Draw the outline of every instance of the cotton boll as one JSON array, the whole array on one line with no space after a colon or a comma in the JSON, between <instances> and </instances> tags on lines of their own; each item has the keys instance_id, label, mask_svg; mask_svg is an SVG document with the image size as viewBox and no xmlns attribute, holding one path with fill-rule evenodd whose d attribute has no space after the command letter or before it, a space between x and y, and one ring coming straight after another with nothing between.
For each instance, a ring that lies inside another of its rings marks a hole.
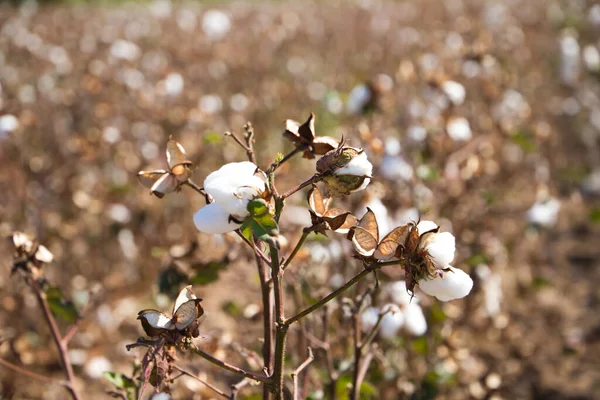
<instances>
[{"instance_id":1,"label":"cotton boll","mask_svg":"<svg viewBox=\"0 0 600 400\"><path fill-rule=\"evenodd\" d=\"M463 117L456 117L449 120L446 126L447 132L451 139L455 141L467 141L472 138L472 134L471 129L469 123L467 119Z\"/></svg>"},{"instance_id":2,"label":"cotton boll","mask_svg":"<svg viewBox=\"0 0 600 400\"><path fill-rule=\"evenodd\" d=\"M407 305L413 303L418 303L418 299L414 296L407 292L406 281L398 281L389 284L386 289L394 303L401 305Z\"/></svg>"},{"instance_id":3,"label":"cotton boll","mask_svg":"<svg viewBox=\"0 0 600 400\"><path fill-rule=\"evenodd\" d=\"M404 181L409 181L413 179L414 175L414 171L412 166L408 163L400 156L385 156L382 161L379 168L382 175L387 179L391 181L401 180Z\"/></svg>"},{"instance_id":4,"label":"cotton boll","mask_svg":"<svg viewBox=\"0 0 600 400\"><path fill-rule=\"evenodd\" d=\"M592 45L589 45L584 48L583 55L583 59L587 69L593 72L600 72L600 53L596 47Z\"/></svg>"},{"instance_id":5,"label":"cotton boll","mask_svg":"<svg viewBox=\"0 0 600 400\"><path fill-rule=\"evenodd\" d=\"M421 308L418 304L413 302L414 303L409 304L403 309L405 321L404 324L405 330L410 334L416 336L420 336L424 334L427 330L427 322Z\"/></svg>"},{"instance_id":6,"label":"cotton boll","mask_svg":"<svg viewBox=\"0 0 600 400\"><path fill-rule=\"evenodd\" d=\"M229 16L223 12L218 10L208 10L204 15L202 19L202 29L206 35L210 38L215 40L220 39L226 35L229 31L231 27L231 21Z\"/></svg>"},{"instance_id":7,"label":"cotton boll","mask_svg":"<svg viewBox=\"0 0 600 400\"><path fill-rule=\"evenodd\" d=\"M102 377L104 372L112 370L112 365L110 361L106 357L102 356L98 356L89 360L85 365L84 369L86 373L90 378L94 379L98 379Z\"/></svg>"},{"instance_id":8,"label":"cotton boll","mask_svg":"<svg viewBox=\"0 0 600 400\"><path fill-rule=\"evenodd\" d=\"M561 59L560 68L560 76L563 83L572 85L576 83L578 79L580 71L580 47L578 41L574 36L567 34L560 39L560 55Z\"/></svg>"},{"instance_id":9,"label":"cotton boll","mask_svg":"<svg viewBox=\"0 0 600 400\"><path fill-rule=\"evenodd\" d=\"M371 90L366 84L362 84L354 87L351 91L348 98L346 105L346 109L349 114L359 114L362 110L370 100L372 95Z\"/></svg>"},{"instance_id":10,"label":"cotton boll","mask_svg":"<svg viewBox=\"0 0 600 400\"><path fill-rule=\"evenodd\" d=\"M401 144L398 138L390 136L390 137L386 138L384 143L386 156L387 155L392 156L396 156L400 154L401 150Z\"/></svg>"},{"instance_id":11,"label":"cotton boll","mask_svg":"<svg viewBox=\"0 0 600 400\"><path fill-rule=\"evenodd\" d=\"M377 307L369 307L362 312L360 318L361 323L361 327L363 331L369 331L373 329L377 322L379 318L380 312Z\"/></svg>"},{"instance_id":12,"label":"cotton boll","mask_svg":"<svg viewBox=\"0 0 600 400\"><path fill-rule=\"evenodd\" d=\"M395 337L404 324L405 318L402 312L399 307L393 304L388 304L382 308L382 313L386 313L383 317L381 322L380 329L380 334L383 338L388 339Z\"/></svg>"},{"instance_id":13,"label":"cotton boll","mask_svg":"<svg viewBox=\"0 0 600 400\"><path fill-rule=\"evenodd\" d=\"M443 91L449 99L454 105L461 105L464 101L466 93L465 89L463 85L457 82L448 80L442 83L441 87Z\"/></svg>"},{"instance_id":14,"label":"cotton boll","mask_svg":"<svg viewBox=\"0 0 600 400\"><path fill-rule=\"evenodd\" d=\"M367 155L364 151L355 157L347 164L343 167L335 171L335 175L343 175L366 176L371 176L372 172L373 166L367 158Z\"/></svg>"},{"instance_id":15,"label":"cotton boll","mask_svg":"<svg viewBox=\"0 0 600 400\"><path fill-rule=\"evenodd\" d=\"M240 225L230 220L229 222L230 214L217 203L211 203L202 208L194 214L194 223L197 229L202 232L212 234L217 234L226 233L237 229Z\"/></svg>"},{"instance_id":16,"label":"cotton boll","mask_svg":"<svg viewBox=\"0 0 600 400\"><path fill-rule=\"evenodd\" d=\"M438 225L433 222L434 221L427 220L423 220L419 222L417 226L418 234L421 235L429 231L434 230L438 228Z\"/></svg>"},{"instance_id":17,"label":"cotton boll","mask_svg":"<svg viewBox=\"0 0 600 400\"><path fill-rule=\"evenodd\" d=\"M422 279L418 281L418 285L423 292L427 294L435 297L442 301L448 301L464 297L469 294L473 286L473 282L469 275L460 269L448 266L448 271L437 270L438 276L434 277L434 278Z\"/></svg>"},{"instance_id":18,"label":"cotton boll","mask_svg":"<svg viewBox=\"0 0 600 400\"><path fill-rule=\"evenodd\" d=\"M452 262L454 258L455 248L455 238L451 233L447 232L435 233L431 238L427 240L425 247L432 261L437 267L442 268L446 266Z\"/></svg>"},{"instance_id":19,"label":"cotton boll","mask_svg":"<svg viewBox=\"0 0 600 400\"><path fill-rule=\"evenodd\" d=\"M19 125L19 120L14 115L8 114L0 117L0 137L1 137L6 134L11 133L18 129Z\"/></svg>"},{"instance_id":20,"label":"cotton boll","mask_svg":"<svg viewBox=\"0 0 600 400\"><path fill-rule=\"evenodd\" d=\"M559 200L555 198L550 198L544 201L538 201L529 209L527 213L527 217L530 223L535 224L546 227L550 227L556 224L556 223L561 205Z\"/></svg>"}]
</instances>

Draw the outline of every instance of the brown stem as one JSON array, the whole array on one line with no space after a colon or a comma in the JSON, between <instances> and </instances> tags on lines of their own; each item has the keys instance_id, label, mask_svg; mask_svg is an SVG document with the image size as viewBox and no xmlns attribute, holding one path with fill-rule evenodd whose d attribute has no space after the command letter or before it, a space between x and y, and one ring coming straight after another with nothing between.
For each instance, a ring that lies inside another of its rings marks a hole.
<instances>
[{"instance_id":1,"label":"brown stem","mask_svg":"<svg viewBox=\"0 0 600 400\"><path fill-rule=\"evenodd\" d=\"M230 137L243 149L248 153L251 149L245 144L244 144L240 138L236 136L233 132L227 131L223 134L226 136ZM252 160L253 159L249 160L252 161Z\"/></svg>"},{"instance_id":2,"label":"brown stem","mask_svg":"<svg viewBox=\"0 0 600 400\"><path fill-rule=\"evenodd\" d=\"M274 348L273 313L273 303L272 288L269 282L269 278L267 266L264 261L256 251L255 256L260 280L263 308L263 330L264 342L262 350L264 366L269 376L273 373L274 353ZM265 385L263 385L263 400L268 400L270 396L269 388Z\"/></svg>"},{"instance_id":3,"label":"brown stem","mask_svg":"<svg viewBox=\"0 0 600 400\"><path fill-rule=\"evenodd\" d=\"M203 196L204 196L206 203L206 204L210 204L211 200L210 196L206 193L204 189L199 186L190 179L188 179L188 180L184 182L184 184L192 188L197 192Z\"/></svg>"},{"instance_id":4,"label":"brown stem","mask_svg":"<svg viewBox=\"0 0 600 400\"><path fill-rule=\"evenodd\" d=\"M65 386L74 400L79 400L80 398L75 388L75 380L71 362L68 355L67 343L62 340L60 331L52 314L49 306L46 300L45 295L38 283L35 279L28 279L28 283L33 290L39 303L44 315L59 353L68 384Z\"/></svg>"},{"instance_id":5,"label":"brown stem","mask_svg":"<svg viewBox=\"0 0 600 400\"><path fill-rule=\"evenodd\" d=\"M349 281L339 288L325 297L320 300L316 303L302 311L291 317L284 322L285 325L290 325L316 310L329 302L343 293L348 289L368 275L373 269L364 269Z\"/></svg>"},{"instance_id":6,"label":"brown stem","mask_svg":"<svg viewBox=\"0 0 600 400\"><path fill-rule=\"evenodd\" d=\"M312 177L293 188L292 188L280 196L281 200L284 200L289 197L295 193L312 184L318 182L323 179L322 175L318 174L316 174L312 176Z\"/></svg>"},{"instance_id":7,"label":"brown stem","mask_svg":"<svg viewBox=\"0 0 600 400\"><path fill-rule=\"evenodd\" d=\"M271 383L271 378L267 376L263 376L250 372L248 372L238 367L234 366L211 355L203 351L198 348L193 348L192 351L206 360L219 367L242 376L261 382L269 384Z\"/></svg>"},{"instance_id":8,"label":"brown stem","mask_svg":"<svg viewBox=\"0 0 600 400\"><path fill-rule=\"evenodd\" d=\"M66 381L56 380L39 374L28 370L11 363L0 358L0 365L2 365L9 369L26 376L45 382L50 384L54 384L66 387L68 387L70 383Z\"/></svg>"},{"instance_id":9,"label":"brown stem","mask_svg":"<svg viewBox=\"0 0 600 400\"><path fill-rule=\"evenodd\" d=\"M358 378L362 353L362 349L360 343L361 338L360 323L360 318L359 309L356 309L354 313L353 318L354 358L353 381L351 394L350 399L353 400L358 400L359 391Z\"/></svg>"},{"instance_id":10,"label":"brown stem","mask_svg":"<svg viewBox=\"0 0 600 400\"><path fill-rule=\"evenodd\" d=\"M256 243L253 243L245 237L239 229L238 228L235 232L254 252L256 254L265 262L269 264L271 263L271 259L265 255L263 251L259 249Z\"/></svg>"},{"instance_id":11,"label":"brown stem","mask_svg":"<svg viewBox=\"0 0 600 400\"><path fill-rule=\"evenodd\" d=\"M87 313L92 301L91 300L91 296L92 296L91 292L88 292L88 299L82 310L78 313L80 314L78 318L68 330L62 338L62 340L67 346L77 332L79 328L81 322L84 318Z\"/></svg>"},{"instance_id":12,"label":"brown stem","mask_svg":"<svg viewBox=\"0 0 600 400\"><path fill-rule=\"evenodd\" d=\"M209 383L203 380L194 374L186 370L175 365L173 365L173 368L180 372L184 375L188 376L194 379L203 384L216 393L223 397L230 400L230 396L216 387Z\"/></svg>"},{"instance_id":13,"label":"brown stem","mask_svg":"<svg viewBox=\"0 0 600 400\"><path fill-rule=\"evenodd\" d=\"M291 375L293 382L293 400L300 400L301 398L298 387L298 376L300 372L301 372L311 364L314 359L314 356L311 348L308 346L308 357L301 365L297 367Z\"/></svg>"},{"instance_id":14,"label":"brown stem","mask_svg":"<svg viewBox=\"0 0 600 400\"><path fill-rule=\"evenodd\" d=\"M289 153L285 156L278 162L273 162L269 168L268 172L267 170L267 175L274 172L282 165L289 160L295 155L302 151L304 151L307 147L306 145L303 145L296 147Z\"/></svg>"},{"instance_id":15,"label":"brown stem","mask_svg":"<svg viewBox=\"0 0 600 400\"><path fill-rule=\"evenodd\" d=\"M254 140L254 130L252 124L248 121L244 126L245 133L246 149L247 155L249 160L256 165L258 165L257 162L253 146Z\"/></svg>"},{"instance_id":16,"label":"brown stem","mask_svg":"<svg viewBox=\"0 0 600 400\"><path fill-rule=\"evenodd\" d=\"M283 275L283 271L280 265L279 260L278 250L274 245L270 245L271 267L271 277L273 282L273 286L275 301L275 325L276 329L275 348L275 354L274 367L272 375L274 386L275 400L282 400L284 393L284 376L283 372L285 360L285 351L286 339L289 325L285 323L282 280Z\"/></svg>"}]
</instances>

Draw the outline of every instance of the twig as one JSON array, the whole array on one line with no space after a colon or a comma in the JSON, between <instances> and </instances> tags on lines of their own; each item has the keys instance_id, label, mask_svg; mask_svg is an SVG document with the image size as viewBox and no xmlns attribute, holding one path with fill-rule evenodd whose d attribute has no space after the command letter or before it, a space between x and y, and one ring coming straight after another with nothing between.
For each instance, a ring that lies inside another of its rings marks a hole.
<instances>
[{"instance_id":1,"label":"twig","mask_svg":"<svg viewBox=\"0 0 600 400\"><path fill-rule=\"evenodd\" d=\"M261 291L263 307L263 332L264 342L262 350L263 356L263 363L268 375L271 375L273 371L274 357L274 341L273 320L274 316L273 311L273 304L272 287L269 283L269 276L267 266L264 261L260 256L258 252L255 252L255 255L261 287ZM263 385L263 400L267 400L270 396L269 388L265 385ZM269 258L269 265L271 260Z\"/></svg>"},{"instance_id":2,"label":"twig","mask_svg":"<svg viewBox=\"0 0 600 400\"><path fill-rule=\"evenodd\" d=\"M312 184L321 181L323 178L323 176L319 174L316 174L312 176L312 177L293 188L292 188L280 196L281 200L285 200L286 199L295 193Z\"/></svg>"},{"instance_id":3,"label":"twig","mask_svg":"<svg viewBox=\"0 0 600 400\"><path fill-rule=\"evenodd\" d=\"M200 194L205 197L206 204L210 204L211 203L211 199L207 192L206 191L195 183L190 179L189 179L183 183L196 191Z\"/></svg>"},{"instance_id":4,"label":"twig","mask_svg":"<svg viewBox=\"0 0 600 400\"><path fill-rule=\"evenodd\" d=\"M308 236L312 231L310 228L308 229L304 229L302 235L299 240L295 247L291 253L285 261L282 266L282 270L284 270L288 267L291 262L303 245L306 240Z\"/></svg>"},{"instance_id":5,"label":"twig","mask_svg":"<svg viewBox=\"0 0 600 400\"><path fill-rule=\"evenodd\" d=\"M88 299L82 310L81 310L78 318L69 329L62 338L63 343L64 342L65 346L69 344L69 343L77 332L79 328L81 321L84 319L91 304L92 299L91 298L92 295L90 291L88 294Z\"/></svg>"},{"instance_id":6,"label":"twig","mask_svg":"<svg viewBox=\"0 0 600 400\"><path fill-rule=\"evenodd\" d=\"M308 346L308 358L299 366L295 369L291 376L293 380L293 400L300 400L300 394L298 388L298 376L300 372L301 372L311 364L314 359L314 356L311 348Z\"/></svg>"},{"instance_id":7,"label":"twig","mask_svg":"<svg viewBox=\"0 0 600 400\"><path fill-rule=\"evenodd\" d=\"M229 396L230 400L236 400L238 394L241 389L247 385L248 385L249 381L246 377L239 382L231 386L231 395Z\"/></svg>"},{"instance_id":8,"label":"twig","mask_svg":"<svg viewBox=\"0 0 600 400\"><path fill-rule=\"evenodd\" d=\"M304 151L307 147L306 145L302 145L297 147L296 147L289 153L285 156L278 162L273 162L269 168L267 172L267 175L274 172L282 165L289 160L295 155L302 151Z\"/></svg>"},{"instance_id":9,"label":"twig","mask_svg":"<svg viewBox=\"0 0 600 400\"><path fill-rule=\"evenodd\" d=\"M360 315L359 313L360 307L356 307L353 317L354 358L353 381L350 399L353 400L358 400L359 391L358 376L359 372L362 353L360 342L361 338L360 323Z\"/></svg>"},{"instance_id":10,"label":"twig","mask_svg":"<svg viewBox=\"0 0 600 400\"><path fill-rule=\"evenodd\" d=\"M36 280L31 278L27 279L29 285L33 290L39 303L49 327L58 351L68 383L65 387L67 389L74 400L79 400L80 398L74 386L75 380L71 362L68 356L68 351L66 343L61 339L61 334L47 302L44 293Z\"/></svg>"},{"instance_id":11,"label":"twig","mask_svg":"<svg viewBox=\"0 0 600 400\"><path fill-rule=\"evenodd\" d=\"M0 364L4 366L9 369L26 376L51 384L56 384L65 387L69 387L69 382L60 380L56 380L39 374L28 370L11 363L0 358Z\"/></svg>"},{"instance_id":12,"label":"twig","mask_svg":"<svg viewBox=\"0 0 600 400\"><path fill-rule=\"evenodd\" d=\"M251 149L245 144L244 144L240 138L236 136L233 132L227 131L223 134L226 136L230 137L241 147L248 153Z\"/></svg>"},{"instance_id":13,"label":"twig","mask_svg":"<svg viewBox=\"0 0 600 400\"><path fill-rule=\"evenodd\" d=\"M361 365L358 373L356 377L356 386L358 390L357 393L360 394L360 388L362 385L362 383L374 356L373 352L368 352L370 353L367 353Z\"/></svg>"},{"instance_id":14,"label":"twig","mask_svg":"<svg viewBox=\"0 0 600 400\"><path fill-rule=\"evenodd\" d=\"M175 365L173 365L173 368L180 372L184 375L188 376L194 379L203 384L216 393L223 397L230 400L230 396L216 387L209 383L199 378L199 377L192 373L186 370Z\"/></svg>"},{"instance_id":15,"label":"twig","mask_svg":"<svg viewBox=\"0 0 600 400\"><path fill-rule=\"evenodd\" d=\"M365 349L373 340L377 334L381 325L382 321L386 314L387 314L392 311L389 309L383 313L380 314L376 323L367 337L359 346L361 351Z\"/></svg>"},{"instance_id":16,"label":"twig","mask_svg":"<svg viewBox=\"0 0 600 400\"><path fill-rule=\"evenodd\" d=\"M271 383L271 378L267 376L263 376L250 372L248 372L238 367L234 366L211 355L203 351L196 347L192 349L193 352L206 360L219 367L242 376L261 382L269 384Z\"/></svg>"},{"instance_id":17,"label":"twig","mask_svg":"<svg viewBox=\"0 0 600 400\"><path fill-rule=\"evenodd\" d=\"M339 288L325 297L320 300L316 303L302 311L291 317L284 322L285 325L290 325L316 310L343 293L348 289L368 275L373 269L365 268L358 274L349 281Z\"/></svg>"},{"instance_id":18,"label":"twig","mask_svg":"<svg viewBox=\"0 0 600 400\"><path fill-rule=\"evenodd\" d=\"M257 162L253 146L254 140L254 130L252 124L248 121L244 126L245 133L246 149L247 155L249 160L256 165L258 165Z\"/></svg>"}]
</instances>

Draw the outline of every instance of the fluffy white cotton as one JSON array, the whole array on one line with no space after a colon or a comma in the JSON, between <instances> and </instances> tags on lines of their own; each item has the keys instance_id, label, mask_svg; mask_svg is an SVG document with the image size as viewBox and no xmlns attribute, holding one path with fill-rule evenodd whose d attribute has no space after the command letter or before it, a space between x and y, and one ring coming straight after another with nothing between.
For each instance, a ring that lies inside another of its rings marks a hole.
<instances>
[{"instance_id":1,"label":"fluffy white cotton","mask_svg":"<svg viewBox=\"0 0 600 400\"><path fill-rule=\"evenodd\" d=\"M403 281L399 281L391 283L386 287L386 289L394 303L401 305L407 305L411 303L418 303L418 299L416 297L412 297L407 291L406 282L402 280Z\"/></svg>"},{"instance_id":2,"label":"fluffy white cotton","mask_svg":"<svg viewBox=\"0 0 600 400\"><path fill-rule=\"evenodd\" d=\"M231 20L229 16L223 12L218 10L208 10L204 15L202 19L202 29L207 36L212 39L220 39L226 35L230 31L231 27Z\"/></svg>"},{"instance_id":3,"label":"fluffy white cotton","mask_svg":"<svg viewBox=\"0 0 600 400\"><path fill-rule=\"evenodd\" d=\"M18 129L19 125L19 120L14 115L8 114L6 115L0 116L0 135L8 133L11 133Z\"/></svg>"},{"instance_id":4,"label":"fluffy white cotton","mask_svg":"<svg viewBox=\"0 0 600 400\"><path fill-rule=\"evenodd\" d=\"M442 90L453 104L458 105L462 104L464 101L466 92L464 86L457 82L448 80L442 83L441 86Z\"/></svg>"},{"instance_id":5,"label":"fluffy white cotton","mask_svg":"<svg viewBox=\"0 0 600 400\"><path fill-rule=\"evenodd\" d=\"M538 201L529 209L527 213L527 217L530 223L540 225L546 227L551 227L556 223L561 204L559 200L555 198L550 198L544 201Z\"/></svg>"},{"instance_id":6,"label":"fluffy white cotton","mask_svg":"<svg viewBox=\"0 0 600 400\"><path fill-rule=\"evenodd\" d=\"M379 318L379 309L376 307L369 307L363 311L360 317L361 324L361 328L365 331L369 331L373 329L377 322Z\"/></svg>"},{"instance_id":7,"label":"fluffy white cotton","mask_svg":"<svg viewBox=\"0 0 600 400\"><path fill-rule=\"evenodd\" d=\"M265 190L265 183L261 176L256 176L257 166L250 162L241 162L237 163L229 163L208 175L204 182L204 188L222 208L232 215L236 217L242 218L248 215L247 206L250 199L257 197L259 193Z\"/></svg>"},{"instance_id":8,"label":"fluffy white cotton","mask_svg":"<svg viewBox=\"0 0 600 400\"><path fill-rule=\"evenodd\" d=\"M436 272L439 274L434 278L419 280L418 284L422 291L427 294L435 297L442 301L448 301L464 297L470 292L473 286L473 282L470 276L460 269L448 266L449 270L445 271L440 270Z\"/></svg>"},{"instance_id":9,"label":"fluffy white cotton","mask_svg":"<svg viewBox=\"0 0 600 400\"><path fill-rule=\"evenodd\" d=\"M418 234L422 235L427 232L438 228L438 225L432 221L428 220L423 220L419 222L417 226Z\"/></svg>"},{"instance_id":10,"label":"fluffy white cotton","mask_svg":"<svg viewBox=\"0 0 600 400\"><path fill-rule=\"evenodd\" d=\"M380 164L380 169L381 173L386 179L391 180L398 180L409 181L413 179L414 173L413 167L400 156L392 156L386 155L383 159Z\"/></svg>"},{"instance_id":11,"label":"fluffy white cotton","mask_svg":"<svg viewBox=\"0 0 600 400\"><path fill-rule=\"evenodd\" d=\"M403 309L404 317L404 327L407 332L412 335L416 336L420 336L424 334L427 330L427 323L423 312L421 308L418 303L412 302L414 303L409 304Z\"/></svg>"},{"instance_id":12,"label":"fluffy white cotton","mask_svg":"<svg viewBox=\"0 0 600 400\"><path fill-rule=\"evenodd\" d=\"M386 339L390 339L396 336L398 332L404 325L405 318L402 312L399 307L394 304L388 304L382 308L382 313L386 313L383 317L381 322L380 329L380 336Z\"/></svg>"},{"instance_id":13,"label":"fluffy white cotton","mask_svg":"<svg viewBox=\"0 0 600 400\"><path fill-rule=\"evenodd\" d=\"M220 234L229 232L237 229L240 225L232 221L230 223L229 218L230 214L217 203L212 203L205 206L195 213L193 218L195 226L199 231L211 234Z\"/></svg>"},{"instance_id":14,"label":"fluffy white cotton","mask_svg":"<svg viewBox=\"0 0 600 400\"><path fill-rule=\"evenodd\" d=\"M372 174L373 166L370 161L369 161L365 152L362 152L351 160L350 162L343 167L335 171L335 175L343 175L366 176L371 176Z\"/></svg>"},{"instance_id":15,"label":"fluffy white cotton","mask_svg":"<svg viewBox=\"0 0 600 400\"><path fill-rule=\"evenodd\" d=\"M433 235L432 239L427 241L425 248L436 266L442 268L451 263L454 259L455 247L455 238L450 232L442 232Z\"/></svg>"},{"instance_id":16,"label":"fluffy white cotton","mask_svg":"<svg viewBox=\"0 0 600 400\"><path fill-rule=\"evenodd\" d=\"M449 120L446 126L447 132L451 139L455 141L469 141L472 137L472 133L469 122L466 118L462 117L457 117Z\"/></svg>"}]
</instances>

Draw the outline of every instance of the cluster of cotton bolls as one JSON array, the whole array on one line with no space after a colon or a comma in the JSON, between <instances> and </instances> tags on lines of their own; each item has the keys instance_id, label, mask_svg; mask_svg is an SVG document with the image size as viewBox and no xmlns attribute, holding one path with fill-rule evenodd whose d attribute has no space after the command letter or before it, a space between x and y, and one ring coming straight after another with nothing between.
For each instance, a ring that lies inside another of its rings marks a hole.
<instances>
[{"instance_id":1,"label":"cluster of cotton bolls","mask_svg":"<svg viewBox=\"0 0 600 400\"><path fill-rule=\"evenodd\" d=\"M427 322L416 295L411 297L407 290L405 281L397 281L388 285L385 289L390 298L391 302L381 307L370 307L364 310L361 315L361 326L364 331L369 332L375 327L380 317L381 319L379 334L384 339L392 339L398 335L403 330L407 333L414 336L422 336L427 330Z\"/></svg>"}]
</instances>

